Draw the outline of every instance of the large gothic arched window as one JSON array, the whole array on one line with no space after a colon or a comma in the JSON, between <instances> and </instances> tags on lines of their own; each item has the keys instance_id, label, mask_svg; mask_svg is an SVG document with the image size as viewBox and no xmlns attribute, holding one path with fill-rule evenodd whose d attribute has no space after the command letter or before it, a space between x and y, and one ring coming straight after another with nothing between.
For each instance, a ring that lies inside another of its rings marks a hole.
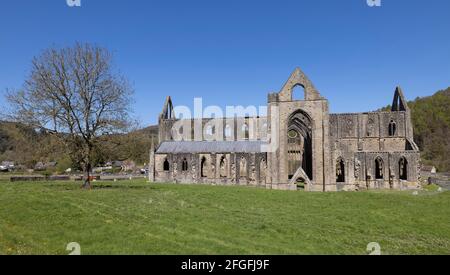
<instances>
[{"instance_id":1,"label":"large gothic arched window","mask_svg":"<svg viewBox=\"0 0 450 275\"><path fill-rule=\"evenodd\" d=\"M313 172L312 141L312 132L313 124L311 119L308 114L299 109L290 116L289 120L287 136L288 146L288 173L289 179L292 179L298 170L302 168L310 180L313 180Z\"/></svg>"},{"instance_id":2,"label":"large gothic arched window","mask_svg":"<svg viewBox=\"0 0 450 275\"><path fill-rule=\"evenodd\" d=\"M389 122L389 136L391 137L396 136L397 128L397 126L394 120L391 120L390 124Z\"/></svg>"}]
</instances>

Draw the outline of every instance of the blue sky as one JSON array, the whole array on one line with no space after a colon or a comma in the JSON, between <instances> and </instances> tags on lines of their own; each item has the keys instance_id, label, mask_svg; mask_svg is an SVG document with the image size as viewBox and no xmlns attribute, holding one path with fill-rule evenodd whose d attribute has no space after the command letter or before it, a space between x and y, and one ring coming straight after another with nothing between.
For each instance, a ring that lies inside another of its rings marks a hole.
<instances>
[{"instance_id":1,"label":"blue sky","mask_svg":"<svg viewBox=\"0 0 450 275\"><path fill-rule=\"evenodd\" d=\"M395 87L401 84L408 99L430 95L436 91L450 86L450 0L382 0L382 7L369 7L364 0L178 0L81 0L82 6L78 8L67 7L66 0L0 0L0 91L9 88L20 88L29 71L31 58L50 46L71 46L75 41L92 43L109 48L115 55L116 66L134 85L136 91L134 108L136 116L143 125L155 124L166 95L172 95L175 104L192 106L194 97L203 97L204 105L266 105L267 93L279 91L297 65L308 75L322 95L329 99L331 112L358 112L374 110L391 103ZM0 104L5 104L1 97Z\"/></svg>"}]
</instances>

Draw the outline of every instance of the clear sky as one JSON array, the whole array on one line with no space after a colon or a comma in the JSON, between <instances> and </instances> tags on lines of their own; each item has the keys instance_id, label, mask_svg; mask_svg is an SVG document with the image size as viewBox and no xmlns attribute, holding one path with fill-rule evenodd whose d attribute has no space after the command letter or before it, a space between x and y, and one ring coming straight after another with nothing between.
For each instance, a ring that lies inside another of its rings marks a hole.
<instances>
[{"instance_id":1,"label":"clear sky","mask_svg":"<svg viewBox=\"0 0 450 275\"><path fill-rule=\"evenodd\" d=\"M450 0L381 0L382 7L369 7L365 0L164 0L81 0L82 6L78 8L67 7L66 0L0 0L0 91L9 88L20 88L29 71L31 58L49 46L69 46L76 42L88 42L107 47L114 53L117 68L131 80L136 91L134 112L143 125L155 124L166 95L171 95L175 105L193 105L193 97L203 97L204 105L266 105L267 93L279 91L297 65L308 75L322 95L329 99L331 112L358 112L374 110L391 103L395 86L401 85L408 99L430 95L436 91L450 86ZM1 97L0 104L5 104Z\"/></svg>"}]
</instances>

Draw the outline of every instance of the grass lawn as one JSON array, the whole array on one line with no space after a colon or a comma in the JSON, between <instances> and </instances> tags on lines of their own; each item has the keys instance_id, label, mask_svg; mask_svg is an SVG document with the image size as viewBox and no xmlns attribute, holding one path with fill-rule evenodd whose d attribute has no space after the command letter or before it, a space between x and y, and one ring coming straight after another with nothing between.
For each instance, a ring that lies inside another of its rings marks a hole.
<instances>
[{"instance_id":1,"label":"grass lawn","mask_svg":"<svg viewBox=\"0 0 450 275\"><path fill-rule=\"evenodd\" d=\"M82 254L365 254L368 243L379 242L383 254L450 254L450 192L421 191L416 197L410 192L381 191L341 193L316 193L275 191L244 187L193 186L177 185L156 185L139 181L115 183L97 183L94 190L88 191L79 190L80 183L0 183L0 254L67 254L66 245L71 242L79 242Z\"/></svg>"}]
</instances>

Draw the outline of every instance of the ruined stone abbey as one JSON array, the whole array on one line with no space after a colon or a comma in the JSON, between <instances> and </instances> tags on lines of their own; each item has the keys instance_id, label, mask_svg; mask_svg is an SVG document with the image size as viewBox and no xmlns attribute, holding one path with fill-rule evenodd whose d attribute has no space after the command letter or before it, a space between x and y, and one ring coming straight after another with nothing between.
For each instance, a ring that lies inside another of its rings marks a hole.
<instances>
[{"instance_id":1,"label":"ruined stone abbey","mask_svg":"<svg viewBox=\"0 0 450 275\"><path fill-rule=\"evenodd\" d=\"M413 130L410 111L401 89L396 87L391 111L341 114L330 114L328 100L322 97L308 78L300 69L296 69L279 92L268 94L267 117L240 117L189 119L176 119L171 99L168 96L159 120L159 145L150 152L149 178L155 182L255 186L272 189L318 191L351 191L369 189L410 189L419 187L419 176L420 157L419 150L413 139ZM293 100L293 89L300 85L304 90L304 100Z\"/></svg>"}]
</instances>

